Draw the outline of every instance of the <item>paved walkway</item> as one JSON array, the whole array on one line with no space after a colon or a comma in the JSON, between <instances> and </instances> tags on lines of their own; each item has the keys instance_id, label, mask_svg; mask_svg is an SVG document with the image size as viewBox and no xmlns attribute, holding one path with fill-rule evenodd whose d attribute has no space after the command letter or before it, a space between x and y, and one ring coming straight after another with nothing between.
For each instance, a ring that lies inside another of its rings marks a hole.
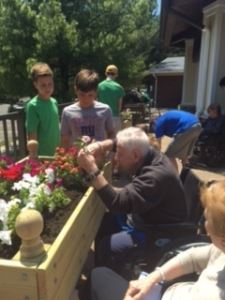
<instances>
[{"instance_id":1,"label":"paved walkway","mask_svg":"<svg viewBox=\"0 0 225 300\"><path fill-rule=\"evenodd\" d=\"M225 167L217 168L198 167L193 167L192 169L194 173L198 175L203 181L220 180L224 180L225 178ZM164 137L162 139L162 151L164 151L171 140L170 138Z\"/></svg>"}]
</instances>

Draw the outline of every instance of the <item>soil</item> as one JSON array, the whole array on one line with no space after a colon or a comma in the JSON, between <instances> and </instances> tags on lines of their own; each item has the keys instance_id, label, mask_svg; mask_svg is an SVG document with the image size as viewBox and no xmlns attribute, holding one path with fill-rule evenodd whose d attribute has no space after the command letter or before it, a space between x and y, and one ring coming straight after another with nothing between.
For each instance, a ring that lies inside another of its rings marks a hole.
<instances>
[{"instance_id":1,"label":"soil","mask_svg":"<svg viewBox=\"0 0 225 300\"><path fill-rule=\"evenodd\" d=\"M66 193L72 200L67 206L56 210L52 213L49 213L47 210L42 213L44 220L44 228L43 232L41 236L44 242L45 243L52 244L59 233L63 227L69 217L70 216L81 199L84 191L79 191L72 189L74 190L67 190ZM21 241L15 234L12 238L12 246L4 245L0 245L0 258L10 259L16 254L19 249Z\"/></svg>"}]
</instances>

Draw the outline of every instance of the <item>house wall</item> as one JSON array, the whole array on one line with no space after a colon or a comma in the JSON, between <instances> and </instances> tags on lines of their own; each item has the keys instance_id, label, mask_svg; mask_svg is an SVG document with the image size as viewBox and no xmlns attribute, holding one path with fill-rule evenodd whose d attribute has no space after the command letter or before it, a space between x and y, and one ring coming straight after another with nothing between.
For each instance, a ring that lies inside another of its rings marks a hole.
<instances>
[{"instance_id":1,"label":"house wall","mask_svg":"<svg viewBox=\"0 0 225 300\"><path fill-rule=\"evenodd\" d=\"M158 75L157 78L157 88L156 95L157 103L157 107L173 108L177 108L177 106L181 103L182 95L182 91L183 75Z\"/></svg>"},{"instance_id":2,"label":"house wall","mask_svg":"<svg viewBox=\"0 0 225 300\"><path fill-rule=\"evenodd\" d=\"M225 0L219 0L214 2L210 5L204 8L203 12L204 16L204 23L205 27L202 32L201 51L199 71L198 79L197 98L197 112L200 113L206 110L207 106L213 102L217 102L221 104L225 111L225 93L219 86L220 77L225 76L225 55L224 57L225 49L224 33L225 31Z\"/></svg>"},{"instance_id":3,"label":"house wall","mask_svg":"<svg viewBox=\"0 0 225 300\"><path fill-rule=\"evenodd\" d=\"M220 42L220 46L219 53L220 61L218 69L218 79L217 83L218 83L219 83L220 79L225 76L225 38L224 34L225 30L225 11L223 14L222 26L221 31L222 29L222 36ZM224 113L225 111L225 91L218 86L218 84L217 85L217 87L215 97L215 101L221 102L220 103L223 108Z\"/></svg>"},{"instance_id":4,"label":"house wall","mask_svg":"<svg viewBox=\"0 0 225 300\"><path fill-rule=\"evenodd\" d=\"M193 39L190 39L185 41L185 56L184 77L183 82L182 101L182 105L193 105L196 103L197 99L196 100L197 92L197 80L198 76L199 62L193 62L193 49L194 43Z\"/></svg>"}]
</instances>

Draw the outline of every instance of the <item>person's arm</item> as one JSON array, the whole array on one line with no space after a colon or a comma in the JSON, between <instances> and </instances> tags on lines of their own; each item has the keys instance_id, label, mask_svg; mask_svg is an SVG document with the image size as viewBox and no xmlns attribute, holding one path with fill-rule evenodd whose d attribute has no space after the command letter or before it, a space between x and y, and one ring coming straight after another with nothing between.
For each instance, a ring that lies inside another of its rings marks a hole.
<instances>
[{"instance_id":1,"label":"person's arm","mask_svg":"<svg viewBox=\"0 0 225 300\"><path fill-rule=\"evenodd\" d=\"M115 136L115 131L113 121L112 111L110 107L109 108L107 111L107 113L105 123L105 129L107 134L107 138L109 139L113 139Z\"/></svg>"},{"instance_id":2,"label":"person's arm","mask_svg":"<svg viewBox=\"0 0 225 300\"><path fill-rule=\"evenodd\" d=\"M212 247L212 245L207 245L207 246L195 248L192 248L182 253L171 259L163 265L151 273L145 278L141 280L131 281L129 285L128 289L124 298L124 300L133 300L131 299L139 300L143 300L145 296L149 293L155 284L164 281L170 281L184 275L195 272L200 272L206 267L209 260Z\"/></svg>"},{"instance_id":3,"label":"person's arm","mask_svg":"<svg viewBox=\"0 0 225 300\"><path fill-rule=\"evenodd\" d=\"M34 133L28 133L27 136L28 141L31 140L37 140L37 133L36 133L32 132Z\"/></svg>"},{"instance_id":4,"label":"person's arm","mask_svg":"<svg viewBox=\"0 0 225 300\"><path fill-rule=\"evenodd\" d=\"M176 257L175 257L158 269L149 274L146 278L138 280L132 281L129 284L129 286L124 298L124 300L133 300L131 299L140 300L144 300L154 286L156 284L161 282L162 281L169 281L174 279L183 275L184 271L182 266L178 258Z\"/></svg>"},{"instance_id":5,"label":"person's arm","mask_svg":"<svg viewBox=\"0 0 225 300\"><path fill-rule=\"evenodd\" d=\"M88 175L97 173L98 169L94 156L88 152L87 148L85 149L81 149L78 155L78 163L79 165L87 174ZM99 190L109 184L108 182L103 175L103 174L100 173L95 179L91 181L91 185L97 190ZM99 147L99 142L98 142L94 144L98 144L97 147ZM106 147L108 147L110 145L106 143ZM104 147L104 143L103 146L101 147Z\"/></svg>"},{"instance_id":6,"label":"person's arm","mask_svg":"<svg viewBox=\"0 0 225 300\"><path fill-rule=\"evenodd\" d=\"M69 122L69 117L64 107L62 114L61 121L61 138L60 145L66 149L68 149L70 145L71 134Z\"/></svg>"},{"instance_id":7,"label":"person's arm","mask_svg":"<svg viewBox=\"0 0 225 300\"><path fill-rule=\"evenodd\" d=\"M111 185L107 181L102 174L98 175L95 179L91 181L91 185L95 188L98 194L102 200L109 210L113 212L130 213L134 212L137 213L143 213L143 211L146 211L152 207L157 205L161 200L161 185L158 184L156 179L154 176L155 172L152 172L151 168L146 168L144 172L138 176L133 179L132 183L125 185L122 189L118 190ZM80 150L78 157L78 162L80 167L85 170L87 174L95 174L98 168L95 157L91 154L84 150ZM105 141L99 143L107 146L108 149L112 149L114 143L111 141L107 144L109 140L106 140L106 145Z\"/></svg>"},{"instance_id":8,"label":"person's arm","mask_svg":"<svg viewBox=\"0 0 225 300\"><path fill-rule=\"evenodd\" d=\"M70 141L70 137L67 135L61 135L61 140L60 144L63 148L68 149L69 147Z\"/></svg>"},{"instance_id":9,"label":"person's arm","mask_svg":"<svg viewBox=\"0 0 225 300\"><path fill-rule=\"evenodd\" d=\"M118 108L119 112L121 112L123 103L123 97L121 97L118 102Z\"/></svg>"},{"instance_id":10,"label":"person's arm","mask_svg":"<svg viewBox=\"0 0 225 300\"><path fill-rule=\"evenodd\" d=\"M159 144L159 149L161 149L162 141L162 139L161 138L157 138L158 146Z\"/></svg>"},{"instance_id":11,"label":"person's arm","mask_svg":"<svg viewBox=\"0 0 225 300\"><path fill-rule=\"evenodd\" d=\"M39 122L40 121L37 114L35 107L32 103L28 102L26 108L26 123L27 137L28 141L31 140L37 140L37 130Z\"/></svg>"},{"instance_id":12,"label":"person's arm","mask_svg":"<svg viewBox=\"0 0 225 300\"><path fill-rule=\"evenodd\" d=\"M94 142L88 145L85 149L93 155L95 155L97 152L98 154L102 152L112 151L114 150L116 141L113 139L106 139L106 140Z\"/></svg>"}]
</instances>

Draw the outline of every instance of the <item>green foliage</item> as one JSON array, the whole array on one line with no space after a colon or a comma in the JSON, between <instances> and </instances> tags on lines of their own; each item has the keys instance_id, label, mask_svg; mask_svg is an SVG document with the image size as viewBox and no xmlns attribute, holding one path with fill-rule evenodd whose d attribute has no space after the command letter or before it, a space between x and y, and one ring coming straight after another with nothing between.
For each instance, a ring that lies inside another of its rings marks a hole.
<instances>
[{"instance_id":1,"label":"green foliage","mask_svg":"<svg viewBox=\"0 0 225 300\"><path fill-rule=\"evenodd\" d=\"M18 0L12 0L10 1L2 0L0 7L0 80L0 94L15 95L25 95L28 88L26 68L26 60L34 50L35 42L34 44L33 34L35 30L34 21L34 13L28 5Z\"/></svg>"},{"instance_id":2,"label":"green foliage","mask_svg":"<svg viewBox=\"0 0 225 300\"><path fill-rule=\"evenodd\" d=\"M15 228L15 224L16 218L19 214L21 212L21 208L19 204L17 203L12 206L11 206L10 210L8 214L7 222L7 226L9 230L14 230Z\"/></svg>"},{"instance_id":3,"label":"green foliage","mask_svg":"<svg viewBox=\"0 0 225 300\"><path fill-rule=\"evenodd\" d=\"M10 190L10 188L12 185L12 183L8 181L0 181L0 197L6 196L7 195L9 190Z\"/></svg>"},{"instance_id":4,"label":"green foliage","mask_svg":"<svg viewBox=\"0 0 225 300\"><path fill-rule=\"evenodd\" d=\"M54 69L56 85L56 96L60 102L71 100L73 93L72 81L75 73L83 67L94 68L103 78L106 65L112 63L118 65L120 72L120 82L126 86L135 80L140 71L144 70L151 61L149 54L154 48L154 37L158 31L159 21L155 14L156 0L79 0L75 1L63 0L10 0L1 0L0 5L0 58L0 94L23 96L31 96L34 92L28 76L31 65L37 61L46 61Z\"/></svg>"},{"instance_id":5,"label":"green foliage","mask_svg":"<svg viewBox=\"0 0 225 300\"><path fill-rule=\"evenodd\" d=\"M48 207L50 211L52 211L56 208L60 208L68 205L71 201L71 199L70 198L66 196L65 191L66 190L62 187L55 189L50 196L48 202Z\"/></svg>"}]
</instances>

